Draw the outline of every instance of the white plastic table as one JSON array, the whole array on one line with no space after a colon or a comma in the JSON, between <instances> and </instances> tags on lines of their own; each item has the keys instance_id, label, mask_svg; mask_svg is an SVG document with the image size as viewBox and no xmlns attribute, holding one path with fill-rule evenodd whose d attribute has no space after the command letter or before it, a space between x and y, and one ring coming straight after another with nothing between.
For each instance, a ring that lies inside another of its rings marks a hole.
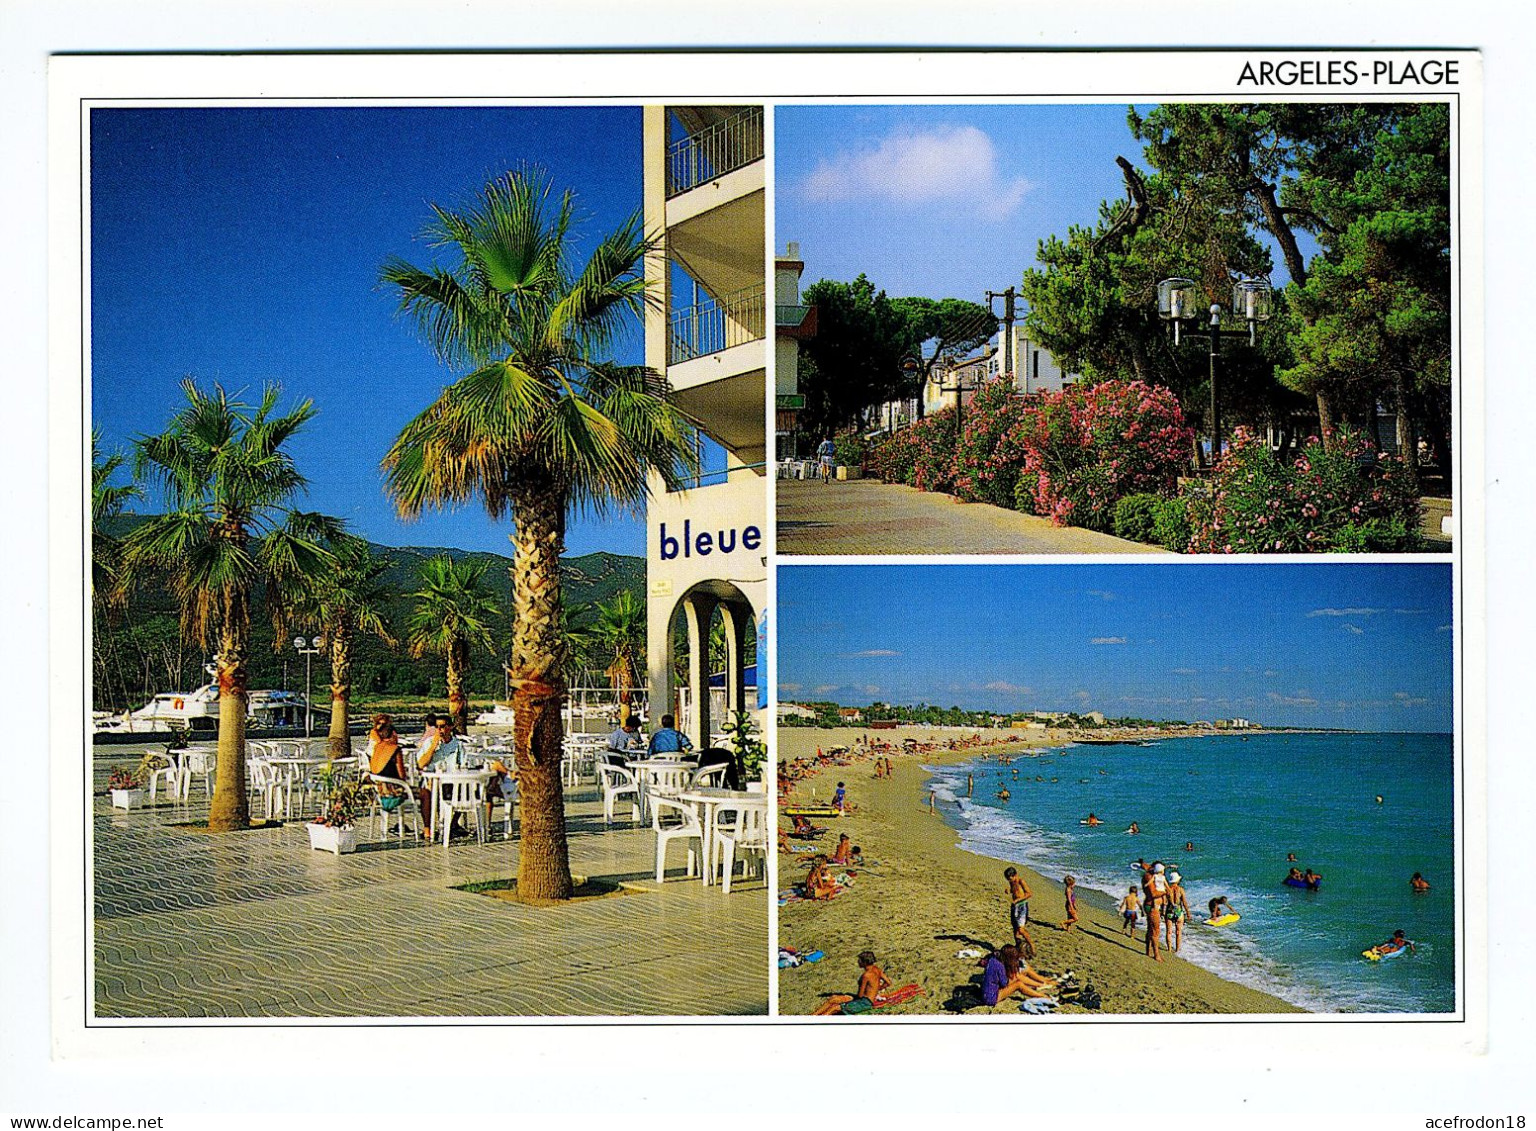
<instances>
[{"instance_id":1,"label":"white plastic table","mask_svg":"<svg viewBox=\"0 0 1536 1131\"><path fill-rule=\"evenodd\" d=\"M484 788L495 775L493 771L468 769L448 769L444 770L423 770L420 775L423 781L429 783L428 787L433 799L431 819L435 833L440 827L444 846L448 845L451 835L452 819L442 820L441 805L443 788L463 784L475 786L478 797L478 804L484 805ZM477 814L476 820L478 828L480 818Z\"/></svg>"},{"instance_id":2,"label":"white plastic table","mask_svg":"<svg viewBox=\"0 0 1536 1131\"><path fill-rule=\"evenodd\" d=\"M679 793L677 799L695 806L700 811L704 842L703 851L705 863L703 871L703 880L706 885L713 885L715 870L714 845L714 829L717 815L720 809L741 809L755 806L767 810L767 793L731 790L712 787L701 787Z\"/></svg>"}]
</instances>

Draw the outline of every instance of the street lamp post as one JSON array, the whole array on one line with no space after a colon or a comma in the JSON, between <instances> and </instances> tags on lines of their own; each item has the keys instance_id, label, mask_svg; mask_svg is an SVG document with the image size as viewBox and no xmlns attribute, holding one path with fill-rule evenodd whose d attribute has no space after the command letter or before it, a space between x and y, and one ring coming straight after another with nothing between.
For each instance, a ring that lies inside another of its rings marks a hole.
<instances>
[{"instance_id":1,"label":"street lamp post","mask_svg":"<svg viewBox=\"0 0 1536 1131\"><path fill-rule=\"evenodd\" d=\"M324 638L317 636L308 642L302 637L295 637L293 643L297 652L306 658L305 725L305 738L311 737L311 669L312 657L320 653L324 646Z\"/></svg>"},{"instance_id":2,"label":"street lamp post","mask_svg":"<svg viewBox=\"0 0 1536 1131\"><path fill-rule=\"evenodd\" d=\"M1210 466L1214 467L1219 460L1221 435L1218 392L1218 362L1221 338L1246 336L1250 346L1256 344L1256 324L1270 319L1272 291L1269 282L1259 279L1243 279L1232 286L1232 311L1246 322L1246 330L1222 330L1221 323L1224 311L1220 303L1211 303L1208 308L1209 320L1206 330L1188 335L1208 338ZM1181 342L1181 326L1186 322L1196 323L1200 316L1197 312L1203 304L1197 283L1191 279L1176 277L1159 282L1157 294L1158 315L1172 326L1175 347Z\"/></svg>"}]
</instances>

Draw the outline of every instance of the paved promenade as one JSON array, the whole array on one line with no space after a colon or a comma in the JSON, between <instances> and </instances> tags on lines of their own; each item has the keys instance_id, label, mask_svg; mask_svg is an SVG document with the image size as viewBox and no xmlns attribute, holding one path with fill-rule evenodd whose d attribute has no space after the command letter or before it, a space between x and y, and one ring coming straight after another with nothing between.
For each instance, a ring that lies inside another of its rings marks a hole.
<instances>
[{"instance_id":1,"label":"paved promenade","mask_svg":"<svg viewBox=\"0 0 1536 1131\"><path fill-rule=\"evenodd\" d=\"M781 554L1044 554L1167 553L1159 548L1075 527L1055 527L1046 519L980 503L962 504L950 496L872 480L834 481L828 485L819 481L782 479L776 481L778 548Z\"/></svg>"},{"instance_id":2,"label":"paved promenade","mask_svg":"<svg viewBox=\"0 0 1536 1131\"><path fill-rule=\"evenodd\" d=\"M727 895L682 876L680 846L670 854L676 869L661 886L654 880L654 835L621 823L605 833L595 786L580 787L568 801L573 872L632 884L639 892L553 908L532 908L452 889L454 885L515 875L517 842L456 840L451 847L367 844L343 857L312 850L300 819L275 829L213 836L170 827L207 816L199 781L190 806L120 812L103 794L93 799L96 1016L104 1018L171 1017L507 1017L543 1015L746 1015L766 1013L768 1000L768 892L762 880L741 881ZM110 767L137 763L140 747L97 748L94 786L100 795Z\"/></svg>"}]
</instances>

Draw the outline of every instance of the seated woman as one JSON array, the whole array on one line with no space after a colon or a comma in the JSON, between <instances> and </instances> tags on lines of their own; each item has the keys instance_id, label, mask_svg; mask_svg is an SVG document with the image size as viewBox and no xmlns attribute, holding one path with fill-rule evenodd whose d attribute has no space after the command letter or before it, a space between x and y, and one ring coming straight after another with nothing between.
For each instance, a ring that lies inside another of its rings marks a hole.
<instances>
[{"instance_id":1,"label":"seated woman","mask_svg":"<svg viewBox=\"0 0 1536 1131\"><path fill-rule=\"evenodd\" d=\"M1057 991L1057 982L1045 978L1029 968L1016 945L1007 944L985 961L982 986L982 1001L989 1006L1015 994L1027 998L1053 997Z\"/></svg>"},{"instance_id":2,"label":"seated woman","mask_svg":"<svg viewBox=\"0 0 1536 1131\"><path fill-rule=\"evenodd\" d=\"M409 780L405 758L401 751L399 738L390 715L381 713L372 717L366 752L369 773L398 780L404 782ZM399 786L381 785L379 789L380 806L388 812L398 808L403 792Z\"/></svg>"},{"instance_id":3,"label":"seated woman","mask_svg":"<svg viewBox=\"0 0 1536 1131\"><path fill-rule=\"evenodd\" d=\"M805 882L805 898L812 900L831 899L835 894L838 886L827 871L828 857L824 854L819 854L814 857Z\"/></svg>"},{"instance_id":4,"label":"seated woman","mask_svg":"<svg viewBox=\"0 0 1536 1131\"><path fill-rule=\"evenodd\" d=\"M814 1012L813 1016L824 1016L836 1013L852 1013L867 1012L874 1007L882 992L893 985L878 965L874 952L865 950L856 957L861 972L856 995L835 994L826 999Z\"/></svg>"}]
</instances>

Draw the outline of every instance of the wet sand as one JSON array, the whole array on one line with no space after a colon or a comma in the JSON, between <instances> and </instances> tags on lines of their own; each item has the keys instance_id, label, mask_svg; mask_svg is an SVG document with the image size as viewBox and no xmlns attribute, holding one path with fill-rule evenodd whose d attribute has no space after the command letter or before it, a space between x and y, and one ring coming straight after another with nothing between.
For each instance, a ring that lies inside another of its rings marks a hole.
<instances>
[{"instance_id":1,"label":"wet sand","mask_svg":"<svg viewBox=\"0 0 1536 1131\"><path fill-rule=\"evenodd\" d=\"M856 810L843 817L816 820L830 831L815 844L830 854L844 831L872 863L854 872L851 885L830 901L792 902L779 907L779 943L805 953L821 949L823 960L779 971L779 1010L784 1015L810 1014L829 993L852 993L858 979L857 953L870 948L895 986L916 982L927 992L911 1001L883 1008L878 1015L939 1014L957 986L980 978L976 959L955 957L962 948L988 949L1012 941L1005 867L1012 862L1032 891L1030 934L1037 949L1034 967L1049 976L1070 969L1102 994L1102 1010L1092 1011L1064 1002L1058 1014L1269 1014L1302 1012L1286 1002L1217 976L1176 956L1159 963L1145 957L1143 928L1127 938L1111 900L1101 893L1078 889L1079 923L1069 932L1059 929L1065 914L1060 876L1043 877L1015 861L997 860L964 851L942 814L928 812L925 766L972 759L977 749L893 755L894 777L875 780L873 758L830 768L792 788L786 803L828 801L841 779ZM789 760L867 737L899 745L906 737L943 742L975 732L927 728L819 730L781 727L778 732L779 759ZM780 892L802 879L812 853L778 854ZM1036 732L1014 745L982 747L990 753L1060 742L1062 737ZM975 1006L967 1016L1018 1014L1019 1000L1010 998L993 1007Z\"/></svg>"}]
</instances>

